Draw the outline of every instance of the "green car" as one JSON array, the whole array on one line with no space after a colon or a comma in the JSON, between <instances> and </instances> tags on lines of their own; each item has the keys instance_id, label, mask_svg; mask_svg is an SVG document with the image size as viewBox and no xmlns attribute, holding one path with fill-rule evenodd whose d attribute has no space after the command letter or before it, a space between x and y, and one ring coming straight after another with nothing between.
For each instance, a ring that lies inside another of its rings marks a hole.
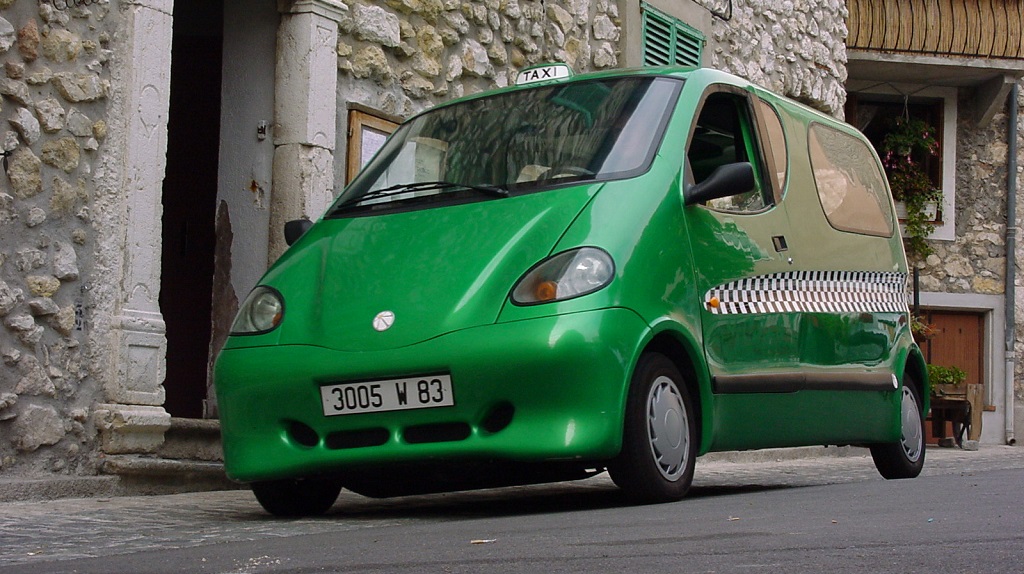
<instances>
[{"instance_id":1,"label":"green car","mask_svg":"<svg viewBox=\"0 0 1024 574\"><path fill-rule=\"evenodd\" d=\"M562 64L523 71L518 85L441 104L406 121L317 222L291 221L285 232L291 246L244 301L214 368L226 468L231 479L247 482L266 511L279 515L321 514L331 507L342 488L377 497L587 478L605 470L630 499L640 502L678 501L690 488L697 456L714 451L817 445L867 445L885 478L915 477L924 463L923 419L929 394L925 363L911 336L907 300L907 263L881 163L864 136L846 124L727 74L709 69L655 68L575 75Z\"/></svg>"}]
</instances>

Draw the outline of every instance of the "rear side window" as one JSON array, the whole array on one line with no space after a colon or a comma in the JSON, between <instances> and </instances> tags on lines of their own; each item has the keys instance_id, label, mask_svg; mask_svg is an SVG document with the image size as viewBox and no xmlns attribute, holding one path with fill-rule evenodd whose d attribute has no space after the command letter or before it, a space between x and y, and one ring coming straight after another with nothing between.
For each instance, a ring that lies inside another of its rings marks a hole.
<instances>
[{"instance_id":1,"label":"rear side window","mask_svg":"<svg viewBox=\"0 0 1024 574\"><path fill-rule=\"evenodd\" d=\"M848 134L815 122L810 126L808 139L811 162L816 186L823 210L830 224L838 230L875 236L890 237L894 234L894 221L884 177L872 152L866 143Z\"/></svg>"}]
</instances>

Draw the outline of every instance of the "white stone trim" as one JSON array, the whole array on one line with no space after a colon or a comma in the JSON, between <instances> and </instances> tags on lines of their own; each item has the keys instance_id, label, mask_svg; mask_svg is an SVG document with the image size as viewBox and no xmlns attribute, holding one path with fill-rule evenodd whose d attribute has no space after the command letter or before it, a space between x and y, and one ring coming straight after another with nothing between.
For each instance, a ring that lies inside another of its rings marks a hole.
<instances>
[{"instance_id":1,"label":"white stone trim","mask_svg":"<svg viewBox=\"0 0 1024 574\"><path fill-rule=\"evenodd\" d=\"M279 0L278 8L282 13L278 34L278 45L275 72L275 105L273 187L270 214L270 242L268 254L268 265L273 263L286 249L281 229L286 221L303 217L315 220L326 208L334 196L334 152L337 142L337 48L339 23L347 8L337 0Z\"/></svg>"},{"instance_id":2,"label":"white stone trim","mask_svg":"<svg viewBox=\"0 0 1024 574\"><path fill-rule=\"evenodd\" d=\"M97 376L104 391L94 409L94 419L101 434L101 448L104 453L153 452L161 443L170 416L162 406L165 400L164 382L166 354L166 328L159 306L161 256L162 187L166 166L173 8L172 0L139 0L124 3L124 29L114 42L109 115L112 120L108 149L117 150L105 167L97 170L97 185L109 202L97 213L98 233L97 257L107 274L92 290L104 300L104 317L98 321L91 340L99 351Z\"/></svg>"},{"instance_id":3,"label":"white stone trim","mask_svg":"<svg viewBox=\"0 0 1024 574\"><path fill-rule=\"evenodd\" d=\"M336 23L310 13L298 13L283 16L280 28L275 78L276 83L274 144L279 146L297 143L333 150L336 144L335 116L336 112L337 60L336 51L338 27Z\"/></svg>"},{"instance_id":4,"label":"white stone trim","mask_svg":"<svg viewBox=\"0 0 1024 574\"><path fill-rule=\"evenodd\" d=\"M170 415L161 407L114 404L97 404L94 411L94 423L99 430L103 452L107 454L146 453L155 452L163 442L164 433L170 428Z\"/></svg>"},{"instance_id":5,"label":"white stone trim","mask_svg":"<svg viewBox=\"0 0 1024 574\"><path fill-rule=\"evenodd\" d=\"M339 0L278 0L278 8L279 12L293 14L310 13L333 21L339 23L350 8Z\"/></svg>"},{"instance_id":6,"label":"white stone trim","mask_svg":"<svg viewBox=\"0 0 1024 574\"><path fill-rule=\"evenodd\" d=\"M122 0L122 4L128 7L137 7L146 8L161 12L169 16L173 13L173 0Z\"/></svg>"},{"instance_id":7,"label":"white stone trim","mask_svg":"<svg viewBox=\"0 0 1024 574\"><path fill-rule=\"evenodd\" d=\"M167 123L169 103L172 18L168 12L139 4L130 7L131 35L124 64L132 69L124 77L131 85L119 86L126 94L124 105L128 121L124 153L125 170L120 199L125 203L125 219L119 223L125 227L125 256L120 288L119 308L112 327L119 332L116 379L107 383L107 399L112 401L158 405L163 403L164 326L159 307L161 246L162 186L166 165ZM156 349L157 356L141 357Z\"/></svg>"}]
</instances>

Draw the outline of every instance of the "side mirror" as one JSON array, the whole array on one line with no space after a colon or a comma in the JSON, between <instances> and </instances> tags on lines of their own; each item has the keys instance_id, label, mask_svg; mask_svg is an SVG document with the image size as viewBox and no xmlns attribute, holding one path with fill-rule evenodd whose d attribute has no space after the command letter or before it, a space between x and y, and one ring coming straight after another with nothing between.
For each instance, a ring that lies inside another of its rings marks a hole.
<instances>
[{"instance_id":1,"label":"side mirror","mask_svg":"<svg viewBox=\"0 0 1024 574\"><path fill-rule=\"evenodd\" d=\"M305 218L285 222L284 235L286 244L290 246L298 240L306 231L312 227L313 222Z\"/></svg>"},{"instance_id":2,"label":"side mirror","mask_svg":"<svg viewBox=\"0 0 1024 574\"><path fill-rule=\"evenodd\" d=\"M719 166L701 183L687 187L684 193L686 205L702 203L712 200L731 196L747 192L754 188L756 184L752 165L748 162L737 162Z\"/></svg>"}]
</instances>

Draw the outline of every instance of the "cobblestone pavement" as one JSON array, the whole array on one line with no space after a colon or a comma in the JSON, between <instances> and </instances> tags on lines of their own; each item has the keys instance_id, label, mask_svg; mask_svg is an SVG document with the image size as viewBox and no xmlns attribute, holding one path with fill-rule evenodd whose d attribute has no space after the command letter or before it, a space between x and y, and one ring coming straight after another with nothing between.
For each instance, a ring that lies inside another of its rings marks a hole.
<instances>
[{"instance_id":1,"label":"cobblestone pavement","mask_svg":"<svg viewBox=\"0 0 1024 574\"><path fill-rule=\"evenodd\" d=\"M0 568L54 560L116 555L158 548L179 548L307 534L384 527L418 521L447 521L522 512L522 502L540 504L545 511L568 511L583 508L613 507L622 503L606 474L588 480L568 483L383 500L369 499L345 492L327 517L281 521L264 513L249 491L241 490L154 496L67 499L0 504ZM773 450L760 456L762 460L729 460L713 456L698 460L692 496L713 496L739 492L815 486L860 481L882 481L865 451L853 449L845 456L826 456L798 459L773 458ZM1024 468L1024 447L983 446L979 451L929 448L923 475L966 475L991 470ZM1016 484L1006 488L1023 488Z\"/></svg>"}]
</instances>

